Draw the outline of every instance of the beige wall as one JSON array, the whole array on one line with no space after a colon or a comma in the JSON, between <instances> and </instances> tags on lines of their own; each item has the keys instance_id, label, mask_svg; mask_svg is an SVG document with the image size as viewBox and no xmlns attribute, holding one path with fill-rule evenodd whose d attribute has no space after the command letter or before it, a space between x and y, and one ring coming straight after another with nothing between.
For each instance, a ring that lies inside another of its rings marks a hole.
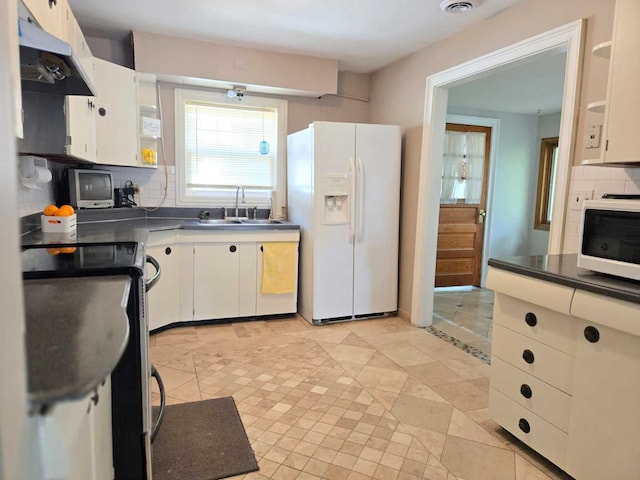
<instances>
[{"instance_id":1,"label":"beige wall","mask_svg":"<svg viewBox=\"0 0 640 480\"><path fill-rule=\"evenodd\" d=\"M543 32L582 18L587 19L586 48L588 53L595 44L611 39L612 32L614 0L537 0L533 1L523 1L493 17L411 55L373 74L370 85L371 107L370 121L378 123L389 123L402 125L404 132L400 264L399 307L401 313L408 313L411 309L413 266L421 143L426 77ZM608 67L607 61L585 54L576 138L581 141L585 126L602 122L602 118L586 112L586 103L605 98ZM580 145L576 150L574 164L580 161L585 152Z\"/></svg>"},{"instance_id":2,"label":"beige wall","mask_svg":"<svg viewBox=\"0 0 640 480\"><path fill-rule=\"evenodd\" d=\"M294 90L305 92L314 92L318 95L329 93L337 94L338 70L338 61L315 57L228 46L174 37L138 32L133 32L135 69L141 72L215 80L235 84Z\"/></svg>"}]
</instances>

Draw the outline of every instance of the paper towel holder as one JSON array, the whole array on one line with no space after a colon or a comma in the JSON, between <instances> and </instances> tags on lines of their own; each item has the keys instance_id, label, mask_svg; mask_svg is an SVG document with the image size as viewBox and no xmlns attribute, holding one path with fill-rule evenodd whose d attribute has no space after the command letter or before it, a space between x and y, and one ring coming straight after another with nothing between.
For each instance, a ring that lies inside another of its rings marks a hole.
<instances>
[{"instance_id":1,"label":"paper towel holder","mask_svg":"<svg viewBox=\"0 0 640 480\"><path fill-rule=\"evenodd\" d=\"M35 156L27 155L27 156L18 156L19 168L19 179L23 186L33 189L41 189L36 185L50 182L52 177L51 172L48 168L47 159ZM38 171L45 169L47 174L38 176Z\"/></svg>"}]
</instances>

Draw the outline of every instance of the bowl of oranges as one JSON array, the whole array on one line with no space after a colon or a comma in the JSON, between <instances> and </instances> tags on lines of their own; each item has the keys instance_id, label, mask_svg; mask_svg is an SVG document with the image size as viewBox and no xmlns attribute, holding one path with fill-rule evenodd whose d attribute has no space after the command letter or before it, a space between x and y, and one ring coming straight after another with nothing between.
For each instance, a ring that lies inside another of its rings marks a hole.
<instances>
[{"instance_id":1,"label":"bowl of oranges","mask_svg":"<svg viewBox=\"0 0 640 480\"><path fill-rule=\"evenodd\" d=\"M70 233L76 231L76 216L74 208L69 205L62 205L60 208L55 205L48 205L45 208L41 217L41 231L47 233Z\"/></svg>"}]
</instances>

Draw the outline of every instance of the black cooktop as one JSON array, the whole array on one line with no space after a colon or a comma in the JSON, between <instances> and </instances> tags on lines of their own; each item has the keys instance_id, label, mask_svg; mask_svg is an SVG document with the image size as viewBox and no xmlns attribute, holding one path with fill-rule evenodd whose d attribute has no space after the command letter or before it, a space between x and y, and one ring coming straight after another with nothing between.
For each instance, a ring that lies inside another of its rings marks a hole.
<instances>
[{"instance_id":1,"label":"black cooktop","mask_svg":"<svg viewBox=\"0 0 640 480\"><path fill-rule=\"evenodd\" d=\"M24 247L22 253L22 263L23 279L29 279L75 277L125 274L131 276L143 276L144 258L136 242L119 242L117 243L82 244L59 244Z\"/></svg>"}]
</instances>

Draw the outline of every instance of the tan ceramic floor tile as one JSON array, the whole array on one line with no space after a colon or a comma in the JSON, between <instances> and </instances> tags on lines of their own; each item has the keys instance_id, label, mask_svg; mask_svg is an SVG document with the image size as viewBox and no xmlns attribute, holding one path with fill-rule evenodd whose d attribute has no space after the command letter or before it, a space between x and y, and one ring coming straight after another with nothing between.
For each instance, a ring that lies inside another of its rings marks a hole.
<instances>
[{"instance_id":1,"label":"tan ceramic floor tile","mask_svg":"<svg viewBox=\"0 0 640 480\"><path fill-rule=\"evenodd\" d=\"M453 450L472 451L478 445L523 457L513 461L521 477L513 480L543 480L550 470L524 451L516 449L510 436L502 436L480 406L488 388L484 365L464 352L399 318L368 320L316 327L299 318L270 321L244 322L228 325L189 328L184 333L155 338L150 357L165 373L172 391L167 397L168 403L183 403L199 396L203 399L230 395L234 397L261 470L238 478L357 480L373 479L390 480L396 479L475 480L448 470L439 460L447 447L445 461ZM459 383L475 392L468 399L461 396ZM179 343L158 345L157 338L165 338L179 339ZM503 465L498 462L496 480ZM455 442L471 442L471 447Z\"/></svg>"},{"instance_id":2,"label":"tan ceramic floor tile","mask_svg":"<svg viewBox=\"0 0 640 480\"><path fill-rule=\"evenodd\" d=\"M460 438L449 436L446 440L441 458L441 463L456 476L469 480L513 480L515 476L515 455L511 450L493 447Z\"/></svg>"},{"instance_id":3,"label":"tan ceramic floor tile","mask_svg":"<svg viewBox=\"0 0 640 480\"><path fill-rule=\"evenodd\" d=\"M477 410L488 407L488 391L479 388L470 382L460 382L432 386L433 390L446 399L452 404L463 411Z\"/></svg>"}]
</instances>

